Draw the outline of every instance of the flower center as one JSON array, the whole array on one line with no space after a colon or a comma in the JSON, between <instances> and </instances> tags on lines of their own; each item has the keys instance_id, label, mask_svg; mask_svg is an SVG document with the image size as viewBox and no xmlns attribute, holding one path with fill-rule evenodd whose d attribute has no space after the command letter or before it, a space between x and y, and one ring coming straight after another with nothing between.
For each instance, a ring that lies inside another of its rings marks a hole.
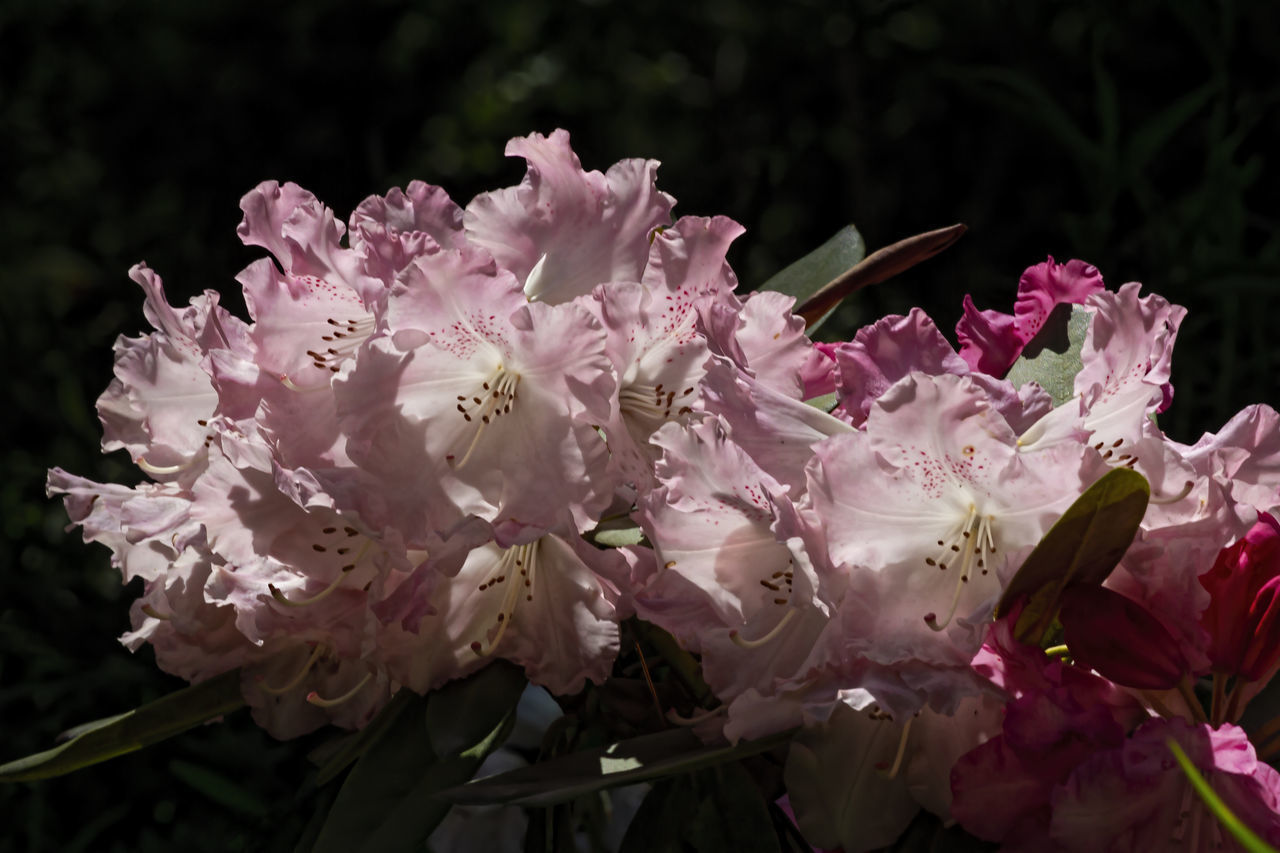
<instances>
[{"instance_id":1,"label":"flower center","mask_svg":"<svg viewBox=\"0 0 1280 853\"><path fill-rule=\"evenodd\" d=\"M927 613L923 618L932 630L940 631L947 627L956 612L963 590L975 573L984 576L988 575L987 559L997 551L994 535L994 515L980 514L975 504L971 502L967 514L959 524L954 526L947 537L937 540L939 551L935 556L925 558L924 563L943 572L958 569L950 608L944 619L939 621L935 613Z\"/></svg>"},{"instance_id":2,"label":"flower center","mask_svg":"<svg viewBox=\"0 0 1280 853\"><path fill-rule=\"evenodd\" d=\"M339 320L331 317L325 319L325 323L331 328L320 339L324 346L306 350L306 355L311 358L313 367L333 373L338 373L343 363L353 357L360 346L371 337L376 328L376 322L372 314L363 314L356 318ZM279 379L285 386L295 391L312 391L328 387L328 383L316 386L298 386L287 374Z\"/></svg>"},{"instance_id":3,"label":"flower center","mask_svg":"<svg viewBox=\"0 0 1280 853\"><path fill-rule=\"evenodd\" d=\"M337 577L319 592L309 597L298 599L288 598L275 584L268 584L268 590L275 601L287 607L305 607L319 603L334 593L355 570L368 552L373 540L362 536L357 529L348 525L340 527L333 525L324 528L311 544L311 550L322 556L316 559L336 560L341 563Z\"/></svg>"},{"instance_id":4,"label":"flower center","mask_svg":"<svg viewBox=\"0 0 1280 853\"><path fill-rule=\"evenodd\" d=\"M677 401L682 400L693 393L694 387L689 387L679 391L665 389L663 384L651 385L630 382L619 391L620 410L623 416L639 426L646 435L651 434L663 423L671 419L673 410L677 416L689 413L693 410L687 405L677 406Z\"/></svg>"},{"instance_id":5,"label":"flower center","mask_svg":"<svg viewBox=\"0 0 1280 853\"><path fill-rule=\"evenodd\" d=\"M458 394L456 409L465 423L470 424L473 432L470 442L460 461L454 467L460 470L470 458L486 428L500 417L511 413L518 397L518 390L522 375L500 365L481 382L481 387L470 396Z\"/></svg>"},{"instance_id":6,"label":"flower center","mask_svg":"<svg viewBox=\"0 0 1280 853\"><path fill-rule=\"evenodd\" d=\"M477 589L481 594L501 587L503 592L495 618L496 632L491 640L485 645L479 641L472 642L470 647L479 656L486 657L492 654L514 620L514 611L521 598L521 592L526 602L533 602L533 580L537 562L538 549L541 539L529 544L517 546L506 550Z\"/></svg>"}]
</instances>

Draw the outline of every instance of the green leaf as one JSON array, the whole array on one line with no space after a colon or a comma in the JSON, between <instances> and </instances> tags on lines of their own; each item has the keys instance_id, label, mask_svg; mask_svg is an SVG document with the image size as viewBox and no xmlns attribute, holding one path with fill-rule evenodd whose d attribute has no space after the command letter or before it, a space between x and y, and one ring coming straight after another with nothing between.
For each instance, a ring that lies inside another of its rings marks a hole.
<instances>
[{"instance_id":1,"label":"green leaf","mask_svg":"<svg viewBox=\"0 0 1280 853\"><path fill-rule=\"evenodd\" d=\"M619 848L619 853L684 853L685 830L693 822L698 806L696 794L691 776L683 775L656 783L643 799L626 832Z\"/></svg>"},{"instance_id":2,"label":"green leaf","mask_svg":"<svg viewBox=\"0 0 1280 853\"><path fill-rule=\"evenodd\" d=\"M844 227L820 246L776 273L757 289L773 291L793 296L799 304L841 274L863 260L866 255L866 245L856 227L851 224Z\"/></svg>"},{"instance_id":3,"label":"green leaf","mask_svg":"<svg viewBox=\"0 0 1280 853\"><path fill-rule=\"evenodd\" d=\"M850 224L843 228L816 249L798 259L776 273L762 284L758 289L778 292L795 297L795 305L800 306L811 296L863 260L866 255L865 241L854 225ZM807 331L811 332L820 326L835 310L836 306L832 306L827 312L807 324Z\"/></svg>"},{"instance_id":4,"label":"green leaf","mask_svg":"<svg viewBox=\"0 0 1280 853\"><path fill-rule=\"evenodd\" d=\"M769 816L768 805L759 788L741 762L733 762L700 772L695 778L702 783L702 795L697 799L698 806L693 825L689 827L688 840L699 853L780 853L780 845Z\"/></svg>"},{"instance_id":5,"label":"green leaf","mask_svg":"<svg viewBox=\"0 0 1280 853\"><path fill-rule=\"evenodd\" d=\"M781 848L764 798L751 776L738 761L657 783L646 796L630 825L618 853L680 853L689 847L701 853L780 853Z\"/></svg>"},{"instance_id":6,"label":"green leaf","mask_svg":"<svg viewBox=\"0 0 1280 853\"><path fill-rule=\"evenodd\" d=\"M1054 406L1060 406L1074 397L1074 379L1082 366L1081 353L1092 315L1081 306L1063 303L1055 306L1039 332L1024 348L1021 355L1010 368L1006 377L1016 388L1030 381L1036 382L1051 396Z\"/></svg>"},{"instance_id":7,"label":"green leaf","mask_svg":"<svg viewBox=\"0 0 1280 853\"><path fill-rule=\"evenodd\" d=\"M1248 853L1280 853L1276 849L1245 826L1230 810L1199 772L1181 747L1174 739L1170 738L1167 743L1176 760L1193 787L1209 809Z\"/></svg>"},{"instance_id":8,"label":"green leaf","mask_svg":"<svg viewBox=\"0 0 1280 853\"><path fill-rule=\"evenodd\" d=\"M1105 159L1105 155L1100 146L1081 131L1075 119L1056 100L1053 93L1025 71L994 66L944 66L941 70L947 77L975 94L1013 114L1038 123L1053 142L1070 152L1075 163L1083 170L1099 171Z\"/></svg>"},{"instance_id":9,"label":"green leaf","mask_svg":"<svg viewBox=\"0 0 1280 853\"><path fill-rule=\"evenodd\" d=\"M1211 81L1189 92L1166 107L1134 132L1127 150L1127 164L1131 172L1129 177L1132 181L1141 170L1145 169L1164 146L1205 106L1221 87L1219 79Z\"/></svg>"},{"instance_id":10,"label":"green leaf","mask_svg":"<svg viewBox=\"0 0 1280 853\"><path fill-rule=\"evenodd\" d=\"M268 810L262 801L247 789L225 775L206 767L186 761L175 759L168 763L168 769L174 776L211 800L235 812L253 817L266 817Z\"/></svg>"},{"instance_id":11,"label":"green leaf","mask_svg":"<svg viewBox=\"0 0 1280 853\"><path fill-rule=\"evenodd\" d=\"M528 684L522 668L506 660L496 660L468 679L447 683L430 694L426 712L426 725L432 749L439 755L464 754L486 739L494 729L515 707Z\"/></svg>"},{"instance_id":12,"label":"green leaf","mask_svg":"<svg viewBox=\"0 0 1280 853\"><path fill-rule=\"evenodd\" d=\"M766 751L789 740L794 732L788 731L755 741L745 741L738 744L705 746L692 732L685 729L675 729L617 742L601 748L573 753L439 792L438 796L455 803L479 805L501 803L535 806L552 805L612 787L648 781L721 764Z\"/></svg>"},{"instance_id":13,"label":"green leaf","mask_svg":"<svg viewBox=\"0 0 1280 853\"><path fill-rule=\"evenodd\" d=\"M885 281L911 268L954 244L967 230L962 223L914 235L884 247L863 258L802 299L797 299L793 312L804 319L807 331L812 331L823 323L849 295L865 287Z\"/></svg>"},{"instance_id":14,"label":"green leaf","mask_svg":"<svg viewBox=\"0 0 1280 853\"><path fill-rule=\"evenodd\" d=\"M411 690L401 689L373 718L366 726L355 733L346 737L325 759L317 771L316 785L324 785L336 777L370 748L373 744L390 730L394 722L405 708L413 704L417 698Z\"/></svg>"},{"instance_id":15,"label":"green leaf","mask_svg":"<svg viewBox=\"0 0 1280 853\"><path fill-rule=\"evenodd\" d=\"M1100 584L1108 577L1131 543L1144 516L1150 495L1150 486L1143 476L1128 468L1116 468L1101 477L1082 494L1044 536L1011 580L994 610L997 618L1023 596L1030 598L1014 630L1020 640L1036 642L1057 611L1060 594L1070 584Z\"/></svg>"},{"instance_id":16,"label":"green leaf","mask_svg":"<svg viewBox=\"0 0 1280 853\"><path fill-rule=\"evenodd\" d=\"M173 736L213 719L236 710L244 705L240 690L240 672L234 670L175 692L129 712L78 726L67 733L72 737L69 741L53 749L25 757L0 766L0 782L27 782L57 776L131 752Z\"/></svg>"},{"instance_id":17,"label":"green leaf","mask_svg":"<svg viewBox=\"0 0 1280 853\"><path fill-rule=\"evenodd\" d=\"M410 696L383 736L375 740L357 761L338 794L314 845L313 853L375 853L417 850L448 811L449 804L432 796L442 789L459 785L471 777L485 757L502 743L514 722L516 705L527 683L520 668L499 659L466 679L448 683L426 697Z\"/></svg>"}]
</instances>

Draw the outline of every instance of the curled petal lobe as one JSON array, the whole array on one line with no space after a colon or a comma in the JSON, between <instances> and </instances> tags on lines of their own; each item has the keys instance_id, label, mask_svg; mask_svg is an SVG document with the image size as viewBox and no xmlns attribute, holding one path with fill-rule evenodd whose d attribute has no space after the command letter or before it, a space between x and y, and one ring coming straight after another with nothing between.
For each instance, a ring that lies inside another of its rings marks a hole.
<instances>
[{"instance_id":1,"label":"curled petal lobe","mask_svg":"<svg viewBox=\"0 0 1280 853\"><path fill-rule=\"evenodd\" d=\"M961 343L961 357L976 371L999 377L1003 376L1021 353L1023 348L1040 330L1055 306L1064 303L1085 304L1090 296L1103 290L1103 281L1096 267L1079 260L1058 264L1050 256L1047 261L1027 269L1020 279L1013 315L992 311L978 311L966 294L963 315L955 330Z\"/></svg>"},{"instance_id":2,"label":"curled petal lobe","mask_svg":"<svg viewBox=\"0 0 1280 853\"><path fill-rule=\"evenodd\" d=\"M962 375L969 373L969 367L945 339L929 317L920 308L914 308L905 316L889 316L859 330L853 341L836 346L834 353L838 371L839 408L855 426L865 421L873 403L895 383L914 371L935 375L947 374Z\"/></svg>"},{"instance_id":3,"label":"curled petal lobe","mask_svg":"<svg viewBox=\"0 0 1280 853\"><path fill-rule=\"evenodd\" d=\"M500 265L514 274L529 298L554 304L572 300L606 281L639 281L649 250L649 234L654 228L668 223L673 200L655 188L657 161L629 160L618 162L605 174L584 171L569 145L569 134L559 129L548 137L537 134L511 140L506 154L524 158L528 165L524 181L518 186L479 195L465 208L464 225L469 242L491 252Z\"/></svg>"}]
</instances>

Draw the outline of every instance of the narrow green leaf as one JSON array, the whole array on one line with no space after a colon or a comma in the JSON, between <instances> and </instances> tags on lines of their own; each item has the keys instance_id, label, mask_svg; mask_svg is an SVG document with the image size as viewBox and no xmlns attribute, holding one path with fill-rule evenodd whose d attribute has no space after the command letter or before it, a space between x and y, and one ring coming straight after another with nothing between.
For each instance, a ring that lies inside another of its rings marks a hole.
<instances>
[{"instance_id":1,"label":"narrow green leaf","mask_svg":"<svg viewBox=\"0 0 1280 853\"><path fill-rule=\"evenodd\" d=\"M1019 116L1038 123L1053 142L1070 152L1075 162L1081 169L1098 171L1104 160L1104 154L1099 145L1082 132L1073 116L1060 105L1052 92L1025 71L994 66L957 66L944 67L943 72L952 80L979 96Z\"/></svg>"},{"instance_id":2,"label":"narrow green leaf","mask_svg":"<svg viewBox=\"0 0 1280 853\"><path fill-rule=\"evenodd\" d=\"M619 853L681 853L690 848L700 853L780 853L781 847L770 817L768 805L755 782L740 762L731 762L718 767L680 776L657 783L646 796L633 819L621 844Z\"/></svg>"},{"instance_id":3,"label":"narrow green leaf","mask_svg":"<svg viewBox=\"0 0 1280 853\"><path fill-rule=\"evenodd\" d=\"M628 827L619 848L619 853L683 853L685 830L692 822L697 811L698 803L691 776L683 775L656 783L646 795Z\"/></svg>"},{"instance_id":4,"label":"narrow green leaf","mask_svg":"<svg viewBox=\"0 0 1280 853\"><path fill-rule=\"evenodd\" d=\"M1179 765L1197 793L1220 822L1248 853L1280 853L1276 849L1254 833L1235 816L1203 777L1181 747L1174 739L1170 738L1167 744Z\"/></svg>"},{"instance_id":5,"label":"narrow green leaf","mask_svg":"<svg viewBox=\"0 0 1280 853\"><path fill-rule=\"evenodd\" d=\"M441 791L438 796L451 802L476 805L502 803L532 806L552 805L612 787L652 780L714 766L769 750L789 740L795 731L782 732L756 741L745 741L735 745L706 746L691 732L685 729L674 729L614 743L605 747L578 752Z\"/></svg>"},{"instance_id":6,"label":"narrow green leaf","mask_svg":"<svg viewBox=\"0 0 1280 853\"><path fill-rule=\"evenodd\" d=\"M313 853L392 853L418 850L449 809L449 804L434 797L439 790L459 785L471 777L485 757L503 743L514 721L516 705L527 682L519 668L505 661L495 661L470 677L444 685L426 697L411 696L384 735L373 742L356 763L339 792L315 843ZM437 754L433 742L451 751ZM440 710L432 712L433 703L440 703ZM441 728L432 732L430 721Z\"/></svg>"},{"instance_id":7,"label":"narrow green leaf","mask_svg":"<svg viewBox=\"0 0 1280 853\"><path fill-rule=\"evenodd\" d=\"M412 691L402 688L374 717L364 728L346 738L331 754L327 755L317 771L316 785L325 785L353 763L379 739L389 731L397 718L405 709L414 703L415 695Z\"/></svg>"},{"instance_id":8,"label":"narrow green leaf","mask_svg":"<svg viewBox=\"0 0 1280 853\"><path fill-rule=\"evenodd\" d=\"M688 839L698 853L780 853L780 842L769 818L768 805L756 783L741 762L730 762L699 773L695 777L702 789L692 826L688 827Z\"/></svg>"},{"instance_id":9,"label":"narrow green leaf","mask_svg":"<svg viewBox=\"0 0 1280 853\"><path fill-rule=\"evenodd\" d=\"M817 248L787 266L765 281L758 289L778 292L795 297L797 306L837 277L863 260L866 255L866 245L856 227L851 224L843 228Z\"/></svg>"},{"instance_id":10,"label":"narrow green leaf","mask_svg":"<svg viewBox=\"0 0 1280 853\"><path fill-rule=\"evenodd\" d=\"M1151 161L1159 152L1209 101L1218 91L1221 85L1219 79L1211 81L1187 93L1163 109L1134 132L1129 143L1127 152L1127 166L1131 170L1130 181L1149 165Z\"/></svg>"},{"instance_id":11,"label":"narrow green leaf","mask_svg":"<svg viewBox=\"0 0 1280 853\"><path fill-rule=\"evenodd\" d=\"M25 757L0 766L0 782L25 782L54 777L131 752L173 736L213 719L236 710L244 705L240 690L240 672L234 670L175 692L129 712L78 726L68 732L73 737L65 743L53 749Z\"/></svg>"},{"instance_id":12,"label":"narrow green leaf","mask_svg":"<svg viewBox=\"0 0 1280 853\"><path fill-rule=\"evenodd\" d=\"M1081 306L1063 303L1054 307L1040 331L1024 348L1022 353L1010 368L1006 377L1016 388L1030 381L1038 383L1051 396L1055 408L1074 398L1074 379L1082 366L1081 353L1092 315Z\"/></svg>"},{"instance_id":13,"label":"narrow green leaf","mask_svg":"<svg viewBox=\"0 0 1280 853\"><path fill-rule=\"evenodd\" d=\"M174 776L211 800L235 812L253 817L264 817L269 813L263 802L251 792L228 777L211 769L191 762L174 759L168 763L168 769Z\"/></svg>"},{"instance_id":14,"label":"narrow green leaf","mask_svg":"<svg viewBox=\"0 0 1280 853\"><path fill-rule=\"evenodd\" d=\"M482 670L469 678L447 683L430 694L426 712L426 723L432 749L439 755L462 754L482 743L517 704L528 683L521 666L499 659L493 661Z\"/></svg>"},{"instance_id":15,"label":"narrow green leaf","mask_svg":"<svg viewBox=\"0 0 1280 853\"><path fill-rule=\"evenodd\" d=\"M1009 583L995 609L997 618L1021 597L1030 597L1014 632L1021 639L1039 641L1037 630L1042 631L1056 613L1061 592L1069 583L1100 584L1108 577L1134 538L1146 510L1150 494L1149 484L1141 474L1126 468L1116 468L1101 477L1072 504L1036 546Z\"/></svg>"}]
</instances>

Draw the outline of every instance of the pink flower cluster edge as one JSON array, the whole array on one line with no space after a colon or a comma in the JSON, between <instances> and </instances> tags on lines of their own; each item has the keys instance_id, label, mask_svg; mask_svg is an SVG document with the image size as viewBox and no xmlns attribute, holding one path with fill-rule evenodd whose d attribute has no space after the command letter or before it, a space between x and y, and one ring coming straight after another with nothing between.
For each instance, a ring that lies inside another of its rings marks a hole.
<instances>
[{"instance_id":1,"label":"pink flower cluster edge","mask_svg":"<svg viewBox=\"0 0 1280 853\"><path fill-rule=\"evenodd\" d=\"M1171 403L1171 348L1185 311L1132 282L1112 291L1090 264L1049 260L1023 273L1011 315L963 303L956 351L921 309L866 325L849 342L815 345L780 293L740 295L725 253L743 229L727 217L672 217L673 199L656 187L656 161L637 159L585 172L562 131L511 140L506 152L528 163L523 182L457 205L442 189L419 182L363 201L345 224L303 188L266 181L243 197L240 239L269 253L239 274L250 320L226 311L214 290L172 307L156 272L133 268L153 331L116 341L114 379L98 402L105 451L125 450L149 479L136 487L97 483L54 468L47 481L87 540L107 545L125 581L143 580L125 646L151 645L163 669L194 682L238 667L256 720L279 738L333 724L358 729L401 688L423 693L503 657L556 695L606 680L619 650L619 621L635 615L665 630L699 659L717 703L696 721L704 738L738 740L805 726L799 743L854 743L870 760L840 760L851 792L879 773L878 795L848 805L849 833L806 811L799 780L789 799L810 842L852 851L890 843L922 807L1010 850L1233 849L1234 842L1196 800L1165 746L1175 739L1237 815L1273 844L1280 844L1280 779L1237 723L1280 665L1280 416L1255 404L1189 447L1165 437L1152 417ZM1146 476L1154 496L1136 539L1105 586L1066 598L1062 616L1074 662L1014 641L1009 619L990 619L1004 586L1055 520L1094 480L1121 465ZM1034 382L1016 387L1003 376L1060 302L1089 315L1073 397L1058 404ZM587 537L603 520L632 517L649 544L603 548ZM1211 678L1215 695L1207 713L1187 686ZM830 412L805 401L835 391Z\"/></svg>"}]
</instances>

